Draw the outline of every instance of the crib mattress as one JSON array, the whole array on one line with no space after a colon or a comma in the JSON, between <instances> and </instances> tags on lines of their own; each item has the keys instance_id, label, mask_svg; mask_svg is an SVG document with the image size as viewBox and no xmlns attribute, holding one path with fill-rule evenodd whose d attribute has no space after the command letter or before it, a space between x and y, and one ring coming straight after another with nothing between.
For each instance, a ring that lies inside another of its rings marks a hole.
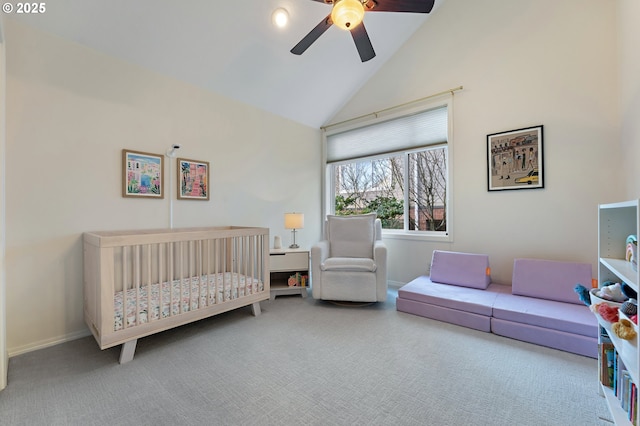
<instances>
[{"instance_id":1,"label":"crib mattress","mask_svg":"<svg viewBox=\"0 0 640 426\"><path fill-rule=\"evenodd\" d=\"M205 275L175 280L170 283L165 281L161 285L157 283L150 285L152 294L148 295L148 285L126 290L126 328L149 322L149 315L152 321L186 312L191 311L263 291L265 286L261 280L236 273L226 272L215 274ZM123 329L123 308L125 296L123 290L114 294L114 332ZM139 294L139 302L136 301Z\"/></svg>"}]
</instances>

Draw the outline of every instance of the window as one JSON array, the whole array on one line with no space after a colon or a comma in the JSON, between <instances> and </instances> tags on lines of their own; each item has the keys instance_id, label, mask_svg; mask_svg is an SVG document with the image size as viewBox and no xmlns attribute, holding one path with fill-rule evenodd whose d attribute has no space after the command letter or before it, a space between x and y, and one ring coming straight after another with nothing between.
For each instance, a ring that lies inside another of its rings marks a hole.
<instances>
[{"instance_id":1,"label":"window","mask_svg":"<svg viewBox=\"0 0 640 426\"><path fill-rule=\"evenodd\" d=\"M338 215L344 215L376 212L385 230L397 230L401 232L440 235L448 235L448 215L449 181L448 131L447 106L437 108L333 134L327 135L327 202L329 211Z\"/></svg>"}]
</instances>

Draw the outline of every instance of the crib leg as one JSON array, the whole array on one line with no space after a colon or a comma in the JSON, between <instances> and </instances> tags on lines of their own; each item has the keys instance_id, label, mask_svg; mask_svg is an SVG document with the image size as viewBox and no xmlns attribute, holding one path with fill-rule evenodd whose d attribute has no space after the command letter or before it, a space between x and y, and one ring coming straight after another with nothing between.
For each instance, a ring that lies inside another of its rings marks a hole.
<instances>
[{"instance_id":1,"label":"crib leg","mask_svg":"<svg viewBox=\"0 0 640 426\"><path fill-rule=\"evenodd\" d=\"M137 342L137 339L128 341L122 345L119 363L122 364L129 362L133 360L135 350Z\"/></svg>"},{"instance_id":2,"label":"crib leg","mask_svg":"<svg viewBox=\"0 0 640 426\"><path fill-rule=\"evenodd\" d=\"M261 310L260 303L258 302L256 302L252 304L252 315L257 316L261 314Z\"/></svg>"}]
</instances>

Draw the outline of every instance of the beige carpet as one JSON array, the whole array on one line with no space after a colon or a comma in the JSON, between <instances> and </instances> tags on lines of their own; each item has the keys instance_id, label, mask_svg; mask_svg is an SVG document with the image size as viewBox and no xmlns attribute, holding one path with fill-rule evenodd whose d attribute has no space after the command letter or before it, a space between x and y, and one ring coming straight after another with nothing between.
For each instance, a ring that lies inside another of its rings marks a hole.
<instances>
[{"instance_id":1,"label":"beige carpet","mask_svg":"<svg viewBox=\"0 0 640 426\"><path fill-rule=\"evenodd\" d=\"M279 297L262 305L262 316L252 318L248 307L140 340L133 363L118 365L119 348L100 351L91 337L9 359L9 386L0 393L0 425L469 425L559 425L608 425L606 404L597 392L595 360L395 311L395 293L391 292L387 303L361 307L345 307L298 296Z\"/></svg>"}]
</instances>

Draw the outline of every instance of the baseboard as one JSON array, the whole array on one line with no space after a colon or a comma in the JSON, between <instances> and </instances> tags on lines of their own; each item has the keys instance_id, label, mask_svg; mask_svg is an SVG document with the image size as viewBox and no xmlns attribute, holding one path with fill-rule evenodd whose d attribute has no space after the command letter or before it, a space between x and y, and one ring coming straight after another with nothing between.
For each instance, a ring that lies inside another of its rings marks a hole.
<instances>
[{"instance_id":1,"label":"baseboard","mask_svg":"<svg viewBox=\"0 0 640 426\"><path fill-rule=\"evenodd\" d=\"M8 358L9 358L30 352L50 347L63 343L92 335L88 329L71 333L61 336L36 342L16 348L9 348Z\"/></svg>"},{"instance_id":2,"label":"baseboard","mask_svg":"<svg viewBox=\"0 0 640 426\"><path fill-rule=\"evenodd\" d=\"M0 368L0 374L2 375L0 378L0 391L6 388L8 380L8 373L9 355L5 352L4 356L0 357L3 361L3 368Z\"/></svg>"},{"instance_id":3,"label":"baseboard","mask_svg":"<svg viewBox=\"0 0 640 426\"><path fill-rule=\"evenodd\" d=\"M393 281L388 280L388 287L395 289L398 289L405 285L406 283L401 282Z\"/></svg>"}]
</instances>

